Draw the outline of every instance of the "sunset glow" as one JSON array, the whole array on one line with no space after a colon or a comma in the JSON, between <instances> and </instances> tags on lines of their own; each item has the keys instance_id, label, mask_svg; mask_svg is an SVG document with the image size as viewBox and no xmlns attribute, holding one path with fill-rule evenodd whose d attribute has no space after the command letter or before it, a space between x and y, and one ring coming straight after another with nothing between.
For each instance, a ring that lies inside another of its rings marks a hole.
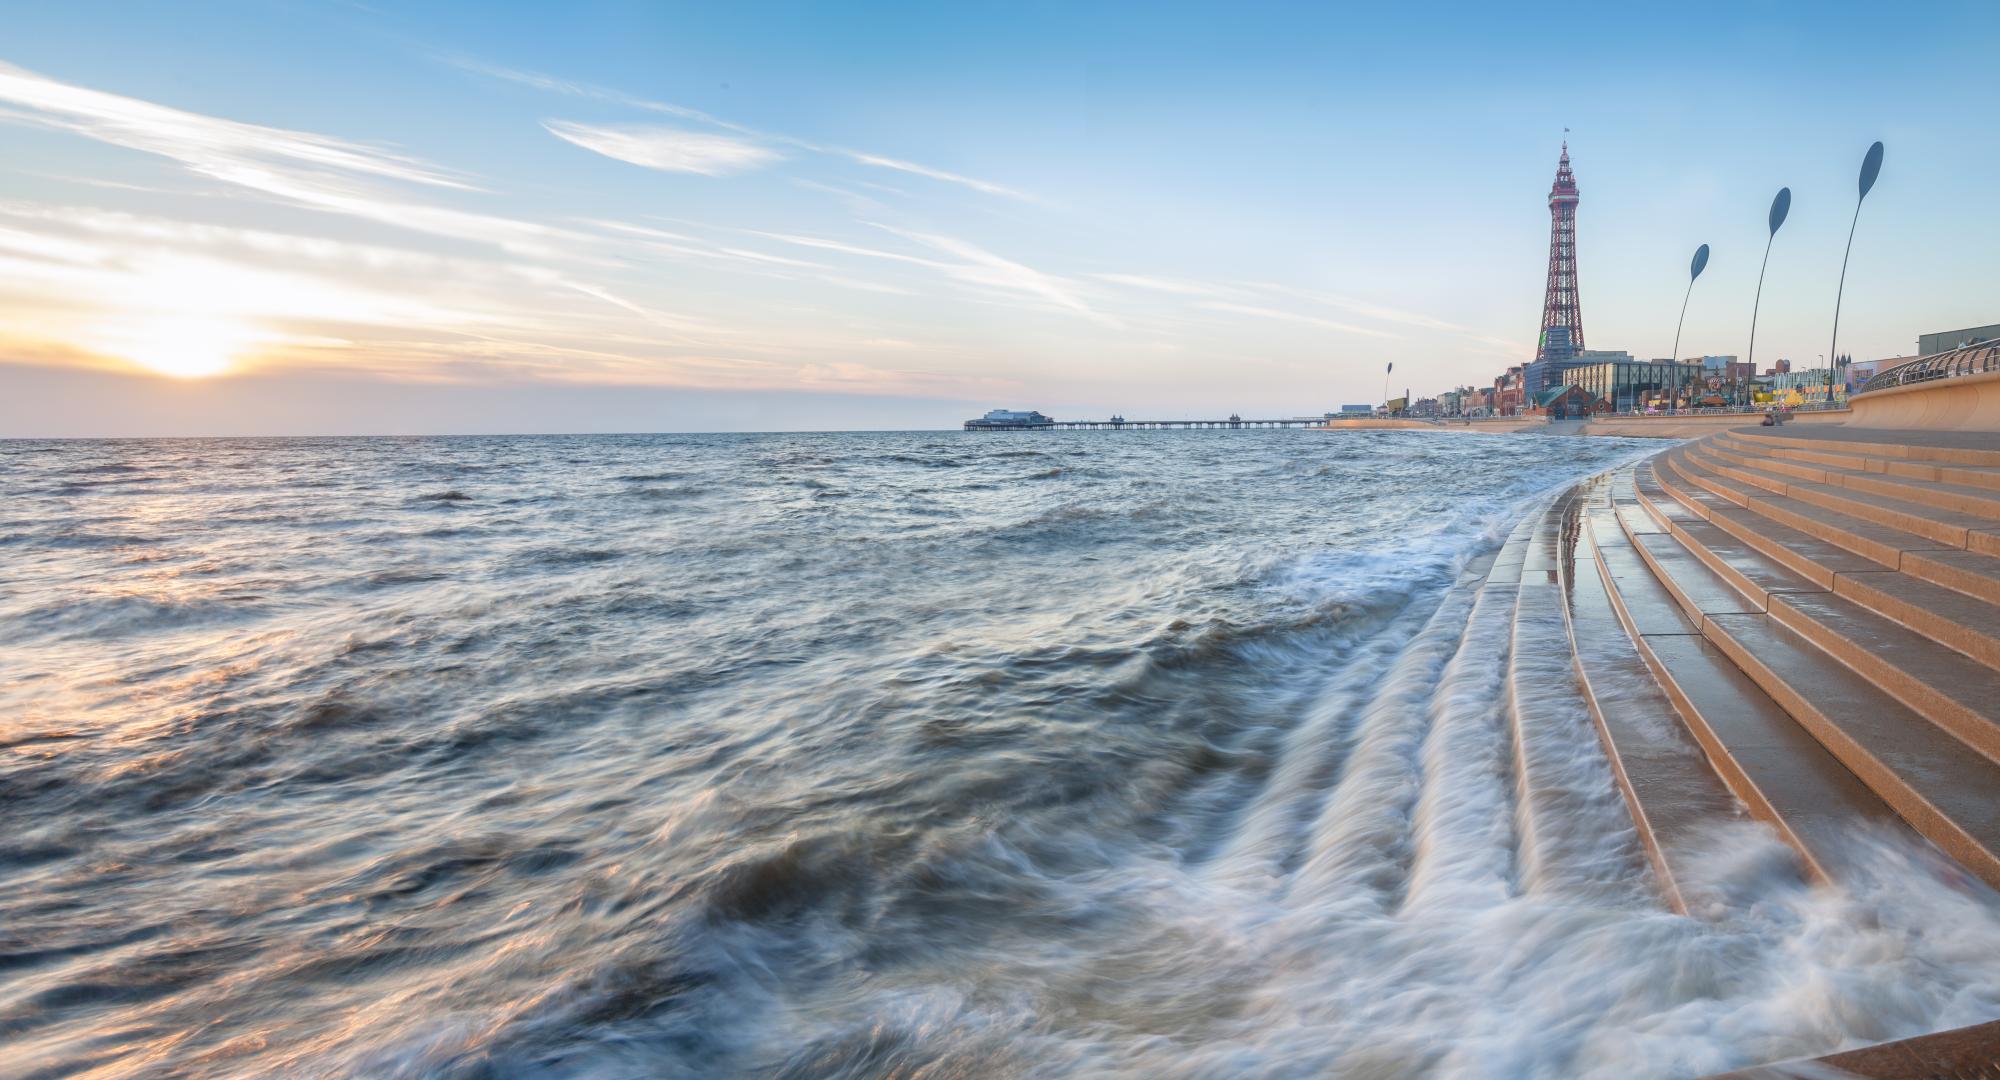
<instances>
[{"instance_id":1,"label":"sunset glow","mask_svg":"<svg viewBox=\"0 0 2000 1080\"><path fill-rule=\"evenodd\" d=\"M129 356L134 363L150 371L178 378L197 378L216 375L229 370L232 360L247 338L241 327L215 320L185 319L140 326L139 332L145 340L131 346Z\"/></svg>"},{"instance_id":2,"label":"sunset glow","mask_svg":"<svg viewBox=\"0 0 2000 1080\"><path fill-rule=\"evenodd\" d=\"M1286 16L1281 53L1249 67L1230 58L1268 48L1254 18L1223 33L1130 42L1114 22L1075 11L1034 32L971 13L910 21L907 41L849 42L859 68L829 61L821 17L754 29L651 12L587 46L558 12L465 24L447 7L392 16L361 7L308 7L232 21L122 14L132 33L80 42L58 11L14 20L0 74L0 363L34 367L56 410L0 393L0 424L53 433L77 415L95 432L180 430L161 409L109 410L97 379L108 370L201 383L178 400L250 432L264 408L226 395L251 375L290 402L326 401L325 430L545 430L584 427L900 427L948 424L1010 402L1067 416L1228 408L1291 416L1380 398L1385 363L1420 391L1484 380L1518 362L1541 301L1545 173L1564 132L1592 190L1581 227L1591 341L1650 358L1669 350L1686 252L1700 241L1717 252L1680 333L1688 354L1743 352L1764 224L1735 191L1792 185L1800 200L1762 292L1757 351L1810 367L1824 349L1854 153L1878 132L1907 160L1953 160L1959 168L1889 173L1847 281L1841 345L1862 359L1910 352L1912 327L1978 325L1989 316L1978 254L2000 243L1990 216L1951 223L1952 245L1930 245L1945 208L1977 201L1993 150L1959 136L1981 128L1979 66L1936 54L1926 20L1885 21L1867 34L1876 93L1822 59L1694 49L1672 64L1581 62L1620 93L1553 104L1490 96L1544 78L1540 49L1504 45L1520 28L1495 10L1468 9L1427 40L1422 64L1386 63L1356 44L1391 32L1330 13ZM1666 49L1685 19L1643 27L1604 11L1571 21L1578 57L1621 56L1637 40ZM472 385L491 390L476 407L420 406L399 387ZM1433 122L1442 101L1477 110L1472 122L1442 133ZM1702 115L1701 125L1634 125L1637 114ZM337 407L305 386L329 378L355 396ZM226 41L247 35L267 43L250 65ZM740 32L770 39L744 54Z\"/></svg>"}]
</instances>

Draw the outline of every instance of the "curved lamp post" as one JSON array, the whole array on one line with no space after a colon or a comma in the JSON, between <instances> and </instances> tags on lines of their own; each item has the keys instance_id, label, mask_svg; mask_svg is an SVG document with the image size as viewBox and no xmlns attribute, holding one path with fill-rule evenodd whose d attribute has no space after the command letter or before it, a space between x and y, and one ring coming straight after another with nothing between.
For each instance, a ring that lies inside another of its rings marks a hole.
<instances>
[{"instance_id":1,"label":"curved lamp post","mask_svg":"<svg viewBox=\"0 0 2000 1080\"><path fill-rule=\"evenodd\" d=\"M1753 316L1747 362L1754 372L1754 345L1758 312L1761 302L1761 289L1770 251L1776 233L1788 216L1791 200L1791 194L1788 187L1782 187L1774 198L1768 216L1769 235L1765 254L1760 269L1759 281L1753 306Z\"/></svg>"},{"instance_id":2,"label":"curved lamp post","mask_svg":"<svg viewBox=\"0 0 2000 1080\"><path fill-rule=\"evenodd\" d=\"M1844 280L1861 205L1877 179L1883 161L1884 147L1882 141L1875 141L1866 153L1859 176L1857 204L1851 225L1838 287L1827 371L1828 387L1828 404L1833 404L1834 366L1838 364L1837 337L1841 302L1844 295Z\"/></svg>"},{"instance_id":3,"label":"curved lamp post","mask_svg":"<svg viewBox=\"0 0 2000 1080\"><path fill-rule=\"evenodd\" d=\"M1684 296L1684 301L1677 327L1674 346L1670 357L1676 365L1680 362L1678 346L1693 283L1703 271L1708 263L1710 252L1709 244L1701 244L1695 252L1690 267L1690 280Z\"/></svg>"}]
</instances>

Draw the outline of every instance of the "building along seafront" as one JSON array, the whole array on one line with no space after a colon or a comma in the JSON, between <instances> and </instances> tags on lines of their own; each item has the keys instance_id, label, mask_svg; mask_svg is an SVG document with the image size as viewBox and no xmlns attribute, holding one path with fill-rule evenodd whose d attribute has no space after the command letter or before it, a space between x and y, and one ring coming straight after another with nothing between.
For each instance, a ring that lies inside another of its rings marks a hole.
<instances>
[{"instance_id":1,"label":"building along seafront","mask_svg":"<svg viewBox=\"0 0 2000 1080\"><path fill-rule=\"evenodd\" d=\"M1796 873L1820 887L1838 890L1860 873L1858 836L1870 834L1929 855L1933 877L2000 888L2000 343L1933 356L1879 372L1843 412L1812 414L1811 422L1727 428L1589 479L1534 509L1500 550L1485 586L1508 590L1522 612L1560 609L1587 704L1667 905L1699 917L1717 895L1700 849L1715 829L1744 815L1764 822L1796 853ZM2000 1076L2000 1021L1835 1056L1821 1063L1856 1077Z\"/></svg>"}]
</instances>

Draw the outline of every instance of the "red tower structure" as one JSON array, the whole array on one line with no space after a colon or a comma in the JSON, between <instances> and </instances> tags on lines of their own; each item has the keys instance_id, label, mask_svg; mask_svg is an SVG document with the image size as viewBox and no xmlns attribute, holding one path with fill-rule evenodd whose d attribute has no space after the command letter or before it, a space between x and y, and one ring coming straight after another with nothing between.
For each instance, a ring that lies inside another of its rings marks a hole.
<instances>
[{"instance_id":1,"label":"red tower structure","mask_svg":"<svg viewBox=\"0 0 2000 1080\"><path fill-rule=\"evenodd\" d=\"M1580 196L1571 168L1565 139L1556 176L1548 198L1552 222L1545 302L1536 360L1540 361L1563 360L1585 349L1585 343L1581 319L1576 257L1575 211Z\"/></svg>"}]
</instances>

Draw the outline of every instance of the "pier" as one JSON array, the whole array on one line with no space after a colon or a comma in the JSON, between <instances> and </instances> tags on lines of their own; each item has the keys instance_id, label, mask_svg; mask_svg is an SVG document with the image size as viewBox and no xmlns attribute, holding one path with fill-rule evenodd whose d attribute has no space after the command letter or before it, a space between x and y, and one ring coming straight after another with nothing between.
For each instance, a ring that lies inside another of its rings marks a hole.
<instances>
[{"instance_id":1,"label":"pier","mask_svg":"<svg viewBox=\"0 0 2000 1080\"><path fill-rule=\"evenodd\" d=\"M994 420L967 421L963 426L968 431L1019 430L1170 430L1269 428L1308 428L1325 424L1329 417L1300 417L1277 419L1247 419L1233 413L1225 419L1180 419L1128 420L1120 416L1099 420L1082 420L1060 421L1047 419L1014 421Z\"/></svg>"}]
</instances>

